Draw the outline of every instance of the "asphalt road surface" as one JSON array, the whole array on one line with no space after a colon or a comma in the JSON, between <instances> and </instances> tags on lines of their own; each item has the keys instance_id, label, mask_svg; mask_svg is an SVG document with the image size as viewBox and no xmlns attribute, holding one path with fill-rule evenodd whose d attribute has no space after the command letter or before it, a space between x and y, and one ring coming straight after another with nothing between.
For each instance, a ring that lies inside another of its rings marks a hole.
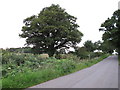
<instances>
[{"instance_id":1,"label":"asphalt road surface","mask_svg":"<svg viewBox=\"0 0 120 90\"><path fill-rule=\"evenodd\" d=\"M90 67L79 71L68 75L57 78L46 82L35 86L29 87L32 88L118 88L118 57L114 55L115 56L111 56L96 64Z\"/></svg>"}]
</instances>

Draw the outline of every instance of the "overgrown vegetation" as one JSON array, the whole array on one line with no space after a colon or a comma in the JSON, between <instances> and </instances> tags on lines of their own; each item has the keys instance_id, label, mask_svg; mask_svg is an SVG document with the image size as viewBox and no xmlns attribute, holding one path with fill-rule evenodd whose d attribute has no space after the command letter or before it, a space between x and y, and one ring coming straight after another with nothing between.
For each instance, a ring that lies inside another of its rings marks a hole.
<instances>
[{"instance_id":1,"label":"overgrown vegetation","mask_svg":"<svg viewBox=\"0 0 120 90\"><path fill-rule=\"evenodd\" d=\"M101 57L97 57L93 59L89 60L90 59L81 59L78 57L72 54L63 54L58 57L60 58L50 57L49 58L44 56L44 57L38 54L23 53L16 53L10 52L3 50L2 55L2 76L3 74L2 80L2 84L3 88L26 88L43 82L59 77L76 71L90 66L102 60L108 56L109 55L102 55Z\"/></svg>"},{"instance_id":2,"label":"overgrown vegetation","mask_svg":"<svg viewBox=\"0 0 120 90\"><path fill-rule=\"evenodd\" d=\"M118 55L119 64L120 66L120 55Z\"/></svg>"}]
</instances>

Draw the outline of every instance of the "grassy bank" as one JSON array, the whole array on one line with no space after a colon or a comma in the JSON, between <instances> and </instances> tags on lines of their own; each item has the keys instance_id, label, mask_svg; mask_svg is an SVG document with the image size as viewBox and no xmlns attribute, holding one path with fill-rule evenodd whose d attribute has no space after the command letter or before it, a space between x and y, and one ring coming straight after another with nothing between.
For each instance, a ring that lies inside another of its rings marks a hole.
<instances>
[{"instance_id":1,"label":"grassy bank","mask_svg":"<svg viewBox=\"0 0 120 90\"><path fill-rule=\"evenodd\" d=\"M59 77L65 75L72 73L77 71L91 66L97 63L107 57L108 57L108 55L104 55L102 56L98 57L100 58L96 58L89 60L81 60L75 61L71 59L62 59L50 58L46 60L41 62L42 66L37 69L33 70L32 70L28 68L27 68L25 72L16 72L18 73L11 75L13 74L11 74L7 76L2 78L2 84L3 88L26 88L34 85L39 84L46 81ZM23 68L25 68L24 65Z\"/></svg>"},{"instance_id":2,"label":"grassy bank","mask_svg":"<svg viewBox=\"0 0 120 90\"><path fill-rule=\"evenodd\" d=\"M118 55L118 56L119 66L120 64L120 55Z\"/></svg>"}]
</instances>

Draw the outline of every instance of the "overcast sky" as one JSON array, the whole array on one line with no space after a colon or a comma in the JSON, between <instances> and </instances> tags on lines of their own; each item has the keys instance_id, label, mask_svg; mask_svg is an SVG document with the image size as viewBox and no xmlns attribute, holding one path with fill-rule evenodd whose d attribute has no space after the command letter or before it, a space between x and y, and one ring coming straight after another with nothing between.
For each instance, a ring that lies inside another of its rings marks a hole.
<instances>
[{"instance_id":1,"label":"overcast sky","mask_svg":"<svg viewBox=\"0 0 120 90\"><path fill-rule=\"evenodd\" d=\"M25 43L25 39L20 38L19 35L21 33L21 29L23 25L23 20L28 17L33 15L37 15L44 7L47 7L51 5L52 4L58 4L63 8L67 10L65 11L69 13L69 14L74 16L77 17L77 23L80 27L79 29L84 35L82 39L82 41L79 45L81 46L86 40L91 40L94 42L100 40L102 40L102 32L99 32L100 25L109 17L111 17L114 11L118 9L118 1L120 0L1 0L0 3L0 42L0 48L4 48L19 47L23 47Z\"/></svg>"}]
</instances>

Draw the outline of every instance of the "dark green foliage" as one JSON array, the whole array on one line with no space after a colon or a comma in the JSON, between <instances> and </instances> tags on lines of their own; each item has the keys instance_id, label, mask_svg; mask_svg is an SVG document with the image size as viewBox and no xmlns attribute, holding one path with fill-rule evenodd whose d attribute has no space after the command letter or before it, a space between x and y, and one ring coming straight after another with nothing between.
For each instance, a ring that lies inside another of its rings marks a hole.
<instances>
[{"instance_id":1,"label":"dark green foliage","mask_svg":"<svg viewBox=\"0 0 120 90\"><path fill-rule=\"evenodd\" d=\"M94 45L94 42L93 44L91 40L87 40L84 44L84 46L88 52L92 52L96 49Z\"/></svg>"},{"instance_id":2,"label":"dark green foliage","mask_svg":"<svg viewBox=\"0 0 120 90\"><path fill-rule=\"evenodd\" d=\"M105 54L102 52L94 52L95 56L93 57L99 57Z\"/></svg>"},{"instance_id":3,"label":"dark green foliage","mask_svg":"<svg viewBox=\"0 0 120 90\"><path fill-rule=\"evenodd\" d=\"M103 52L106 53L112 54L114 49L114 47L115 46L111 45L112 44L106 41L104 41L101 45L100 47Z\"/></svg>"},{"instance_id":4,"label":"dark green foliage","mask_svg":"<svg viewBox=\"0 0 120 90\"><path fill-rule=\"evenodd\" d=\"M95 51L96 50L101 50L101 46L102 42L100 40L96 41L95 43L93 43Z\"/></svg>"},{"instance_id":5,"label":"dark green foliage","mask_svg":"<svg viewBox=\"0 0 120 90\"><path fill-rule=\"evenodd\" d=\"M120 10L116 10L113 14L111 18L109 18L103 23L101 25L100 31L104 31L103 37L102 38L105 42L109 42L110 44L111 45L115 47L115 50L116 48L118 52L120 55Z\"/></svg>"},{"instance_id":6,"label":"dark green foliage","mask_svg":"<svg viewBox=\"0 0 120 90\"><path fill-rule=\"evenodd\" d=\"M77 47L75 48L75 51L73 54L77 55L77 57L81 58L81 59L88 59L88 58L91 59L92 58L98 57L103 55L103 52L100 52L98 51L98 52L91 52L88 49L86 49L86 47ZM100 45L99 46L96 45L94 48L96 48L96 50L100 50L100 48L98 49L97 48L100 47ZM96 44L96 42L92 44ZM94 50L95 50L95 49Z\"/></svg>"},{"instance_id":7,"label":"dark green foliage","mask_svg":"<svg viewBox=\"0 0 120 90\"><path fill-rule=\"evenodd\" d=\"M22 34L19 35L23 38L26 38L26 41L27 45L33 45L33 49L32 49L34 53L48 53L50 57L54 55L58 49L65 48L73 47L81 41L81 37L84 35L76 28L80 27L76 24L76 20L77 18L68 14L69 13L65 12L65 9L62 9L59 5L55 5L53 4L49 7L45 7L38 15L34 15L25 19L24 22L25 26L22 27Z\"/></svg>"},{"instance_id":8,"label":"dark green foliage","mask_svg":"<svg viewBox=\"0 0 120 90\"><path fill-rule=\"evenodd\" d=\"M55 58L60 59L67 59L76 61L79 60L79 57L75 56L77 55L69 54L59 54L55 56Z\"/></svg>"},{"instance_id":9,"label":"dark green foliage","mask_svg":"<svg viewBox=\"0 0 120 90\"><path fill-rule=\"evenodd\" d=\"M90 52L89 54L90 56L90 60L92 58L99 57L105 54L102 52Z\"/></svg>"},{"instance_id":10,"label":"dark green foliage","mask_svg":"<svg viewBox=\"0 0 120 90\"><path fill-rule=\"evenodd\" d=\"M120 64L120 55L118 55L118 56L119 66Z\"/></svg>"},{"instance_id":11,"label":"dark green foliage","mask_svg":"<svg viewBox=\"0 0 120 90\"><path fill-rule=\"evenodd\" d=\"M76 55L82 59L88 58L89 53L88 52L85 47L76 47L75 52Z\"/></svg>"},{"instance_id":12,"label":"dark green foliage","mask_svg":"<svg viewBox=\"0 0 120 90\"><path fill-rule=\"evenodd\" d=\"M6 50L10 52L19 53L31 53L31 48L29 47L23 47L19 48L7 48Z\"/></svg>"}]
</instances>

